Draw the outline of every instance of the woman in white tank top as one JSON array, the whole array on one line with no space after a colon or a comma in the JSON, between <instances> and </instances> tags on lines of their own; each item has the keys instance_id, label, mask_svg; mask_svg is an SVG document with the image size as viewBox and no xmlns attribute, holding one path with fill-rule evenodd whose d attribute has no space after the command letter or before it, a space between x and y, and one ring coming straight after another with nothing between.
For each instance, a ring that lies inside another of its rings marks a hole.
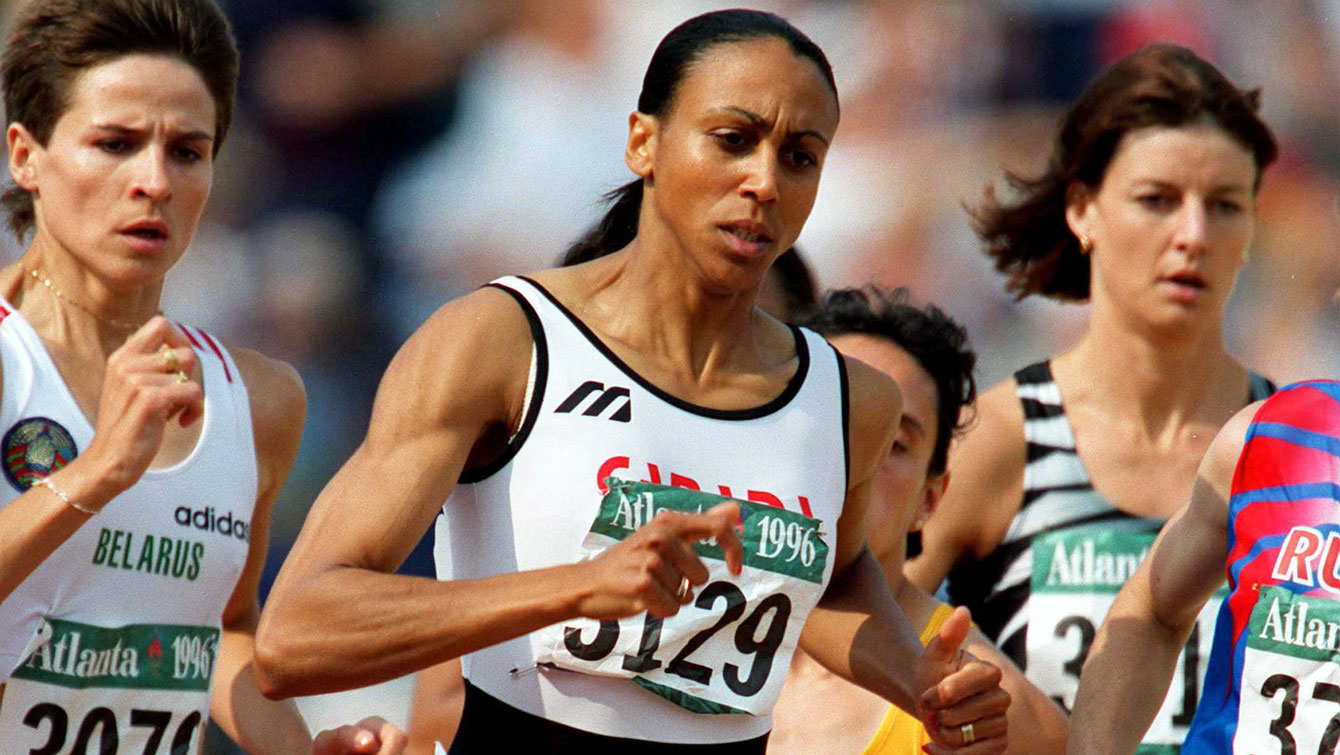
<instances>
[{"instance_id":1,"label":"woman in white tank top","mask_svg":"<svg viewBox=\"0 0 1340 755\"><path fill-rule=\"evenodd\" d=\"M265 556L271 507L296 455L305 412L304 389L292 368L251 351L226 349L204 331L172 323L158 311L164 276L186 250L207 199L215 157L230 123L238 57L225 18L211 0L34 0L17 17L2 62L10 172L15 184L3 197L13 231L29 245L20 260L0 271L0 349L4 370L0 406L5 458L0 508L0 735L6 752L82 752L95 740L100 752L198 752L210 716L249 752L306 753L313 741L294 706L263 700L252 673L253 637L259 613L257 587ZM328 734L319 752L346 752L357 730Z\"/></svg>"},{"instance_id":2,"label":"woman in white tank top","mask_svg":"<svg viewBox=\"0 0 1340 755\"><path fill-rule=\"evenodd\" d=\"M934 732L942 746L998 753L1006 732L999 670L957 653L967 614L926 652L891 597L860 529L870 481L893 439L901 404L896 384L867 366L840 358L816 335L788 327L756 310L755 298L767 268L798 236L815 198L823 159L839 120L832 72L819 48L780 17L752 11L724 11L693 18L670 32L654 53L630 127L625 157L637 180L616 192L614 206L589 243L604 247L591 263L504 280L443 306L405 345L383 377L367 439L319 497L273 590L258 635L258 670L264 692L279 697L363 686L461 656L469 690L453 753L512 748L547 752L762 752L773 697L804 623L806 650L836 671L909 710L937 708ZM439 512L439 581L391 574ZM791 535L787 568L776 561L785 532Z\"/></svg>"}]
</instances>

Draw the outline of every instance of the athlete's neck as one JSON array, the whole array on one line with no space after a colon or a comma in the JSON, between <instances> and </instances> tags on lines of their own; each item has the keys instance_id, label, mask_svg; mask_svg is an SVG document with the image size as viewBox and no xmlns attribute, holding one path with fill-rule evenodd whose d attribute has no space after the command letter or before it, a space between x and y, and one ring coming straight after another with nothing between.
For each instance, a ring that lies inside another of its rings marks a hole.
<instances>
[{"instance_id":1,"label":"athlete's neck","mask_svg":"<svg viewBox=\"0 0 1340 755\"><path fill-rule=\"evenodd\" d=\"M738 370L757 371L760 364L775 364L790 359L791 354L778 354L762 336L778 326L753 306L757 287L743 291L720 293L705 286L700 274L669 262L655 250L631 247L592 267L578 316L604 336L625 344L642 354L653 354L674 368L681 378L699 385L710 382L714 374Z\"/></svg>"},{"instance_id":2,"label":"athlete's neck","mask_svg":"<svg viewBox=\"0 0 1340 755\"><path fill-rule=\"evenodd\" d=\"M1225 412L1230 413L1245 404L1249 388L1246 371L1224 350L1219 329L1204 333L1202 338L1172 346L1117 328L1092 326L1072 350L1053 360L1053 372L1061 383L1067 403L1079 398L1087 402L1100 402L1118 415L1138 419L1153 436L1164 430L1199 420L1223 421Z\"/></svg>"},{"instance_id":3,"label":"athlete's neck","mask_svg":"<svg viewBox=\"0 0 1340 755\"><path fill-rule=\"evenodd\" d=\"M97 344L105 357L115 350L134 332L157 313L162 281L118 291L69 254L59 251L39 234L22 258L0 274L0 287L44 340L62 345Z\"/></svg>"}]
</instances>

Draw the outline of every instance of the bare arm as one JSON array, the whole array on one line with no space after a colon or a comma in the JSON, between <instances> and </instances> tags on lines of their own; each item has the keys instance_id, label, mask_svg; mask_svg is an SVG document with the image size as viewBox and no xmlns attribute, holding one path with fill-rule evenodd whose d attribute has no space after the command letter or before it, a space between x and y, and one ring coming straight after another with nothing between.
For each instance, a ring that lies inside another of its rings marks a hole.
<instances>
[{"instance_id":1,"label":"bare arm","mask_svg":"<svg viewBox=\"0 0 1340 755\"><path fill-rule=\"evenodd\" d=\"M923 531L923 554L904 564L904 573L911 582L932 595L960 561L983 558L999 545L1021 501L1026 454L1022 411L1015 393L1017 384L1011 379L996 385L982 395L977 406L977 419L966 435L952 445L948 467L953 470L954 482L947 489Z\"/></svg>"},{"instance_id":2,"label":"bare arm","mask_svg":"<svg viewBox=\"0 0 1340 755\"><path fill-rule=\"evenodd\" d=\"M1254 404L1242 410L1222 428L1202 462L1190 501L1164 527L1145 560L1120 592L1100 628L1083 669L1072 718L1071 753L1132 753L1160 708L1173 673L1175 662L1205 602L1223 582L1227 547L1227 514L1232 475L1243 446L1245 431L1260 404Z\"/></svg>"},{"instance_id":3,"label":"bare arm","mask_svg":"<svg viewBox=\"0 0 1340 755\"><path fill-rule=\"evenodd\" d=\"M660 617L674 614L682 603L675 597L681 573L696 585L707 581L707 569L690 549L690 542L716 536L738 574L741 552L732 524L738 513L732 503L699 515L664 514L594 560L474 580L440 581L392 574L436 515L481 439L501 428L509 432L519 423L531 353L530 329L518 306L505 293L486 288L447 305L430 319L396 356L382 381L366 440L319 496L274 587L257 635L258 676L266 696L279 697L335 691L384 681L579 615L608 620L648 611Z\"/></svg>"},{"instance_id":4,"label":"bare arm","mask_svg":"<svg viewBox=\"0 0 1340 755\"><path fill-rule=\"evenodd\" d=\"M259 693L254 673L254 636L259 616L258 585L265 561L274 503L296 457L304 425L306 398L300 379L292 368L252 352L237 350L234 354L250 398L259 475L258 497L253 517L247 562L222 617L223 629L213 681L211 718L250 754L306 752L311 746L311 735L294 704L267 700Z\"/></svg>"},{"instance_id":5,"label":"bare arm","mask_svg":"<svg viewBox=\"0 0 1340 755\"><path fill-rule=\"evenodd\" d=\"M434 755L434 743L450 744L459 726L464 704L465 691L460 662L456 659L421 671L416 677L409 717L408 743L407 752L411 755Z\"/></svg>"},{"instance_id":6,"label":"bare arm","mask_svg":"<svg viewBox=\"0 0 1340 755\"><path fill-rule=\"evenodd\" d=\"M834 576L824 596L808 620L800 641L805 651L834 673L916 714L930 708L942 725L928 729L938 746L963 744L959 726L973 721L977 742L962 752L1002 752L1006 727L1004 714L1010 698L999 688L1000 670L957 654L957 642L946 648L937 639L924 653L919 638L894 599L878 562L865 546L864 523L871 481L893 442L901 409L901 395L889 378L854 360L848 360L851 390L851 486L838 524Z\"/></svg>"},{"instance_id":7,"label":"bare arm","mask_svg":"<svg viewBox=\"0 0 1340 755\"><path fill-rule=\"evenodd\" d=\"M174 347L181 370L192 371L195 357L186 338L159 315L140 328L108 359L99 404L94 438L86 450L49 478L51 484L79 507L96 512L139 479L158 451L167 421L179 421L184 427L201 416L203 393L196 382L177 383L175 374L164 370L165 358L160 350L164 344ZM4 600L34 570L90 518L91 514L65 502L53 489L36 485L0 509L0 601Z\"/></svg>"}]
</instances>

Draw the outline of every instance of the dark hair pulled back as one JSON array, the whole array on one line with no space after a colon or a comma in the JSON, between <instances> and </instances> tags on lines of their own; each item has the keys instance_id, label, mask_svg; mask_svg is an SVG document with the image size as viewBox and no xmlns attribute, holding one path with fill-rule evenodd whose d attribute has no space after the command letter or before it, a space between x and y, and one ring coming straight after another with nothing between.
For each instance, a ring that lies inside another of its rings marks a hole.
<instances>
[{"instance_id":1,"label":"dark hair pulled back","mask_svg":"<svg viewBox=\"0 0 1340 755\"><path fill-rule=\"evenodd\" d=\"M818 68L837 100L837 90L831 67L823 51L803 33L779 16L763 11L736 9L706 13L687 20L672 30L661 40L648 65L637 105L639 113L663 118L670 112L679 88L691 68L709 49L720 44L772 37L785 41L796 55L812 61ZM573 244L564 255L565 259L593 259L613 253L630 243L636 235L643 194L643 180L639 178L608 193L603 198L611 204L602 220L586 235Z\"/></svg>"},{"instance_id":2,"label":"dark hair pulled back","mask_svg":"<svg viewBox=\"0 0 1340 755\"><path fill-rule=\"evenodd\" d=\"M1187 48L1171 44L1155 44L1131 54L1106 68L1064 115L1059 127L1048 168L1038 179L1007 171L1006 181L1019 195L1018 202L1002 203L988 185L982 204L969 210L973 224L996 268L1008 276L1007 289L1019 299L1035 293L1061 300L1084 301L1090 296L1090 263L1065 219L1067 190L1075 180L1097 191L1125 134L1150 126L1177 127L1208 123L1218 127L1252 153L1256 167L1255 188L1259 188L1263 172L1275 159L1278 146L1268 126L1258 117L1259 90L1242 91L1219 70Z\"/></svg>"}]
</instances>

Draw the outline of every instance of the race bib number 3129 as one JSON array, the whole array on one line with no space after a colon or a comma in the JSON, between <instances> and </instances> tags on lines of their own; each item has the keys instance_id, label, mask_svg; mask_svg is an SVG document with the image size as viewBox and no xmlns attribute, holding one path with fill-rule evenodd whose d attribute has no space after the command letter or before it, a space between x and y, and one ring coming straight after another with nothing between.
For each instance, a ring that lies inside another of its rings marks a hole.
<instances>
[{"instance_id":1,"label":"race bib number 3129","mask_svg":"<svg viewBox=\"0 0 1340 755\"><path fill-rule=\"evenodd\" d=\"M699 542L692 547L709 570L709 581L698 589L693 603L682 607L675 616L661 620L645 614L614 622L579 619L548 627L532 635L537 662L575 671L627 678L687 709L703 713L767 714L775 702L805 619L821 597L829 549L819 520L779 508L738 500L742 517L743 572L738 578L728 573L722 550L712 541ZM629 536L662 509L698 513L728 499L713 494L658 485L611 480L599 512L582 545L581 558L591 559Z\"/></svg>"}]
</instances>

